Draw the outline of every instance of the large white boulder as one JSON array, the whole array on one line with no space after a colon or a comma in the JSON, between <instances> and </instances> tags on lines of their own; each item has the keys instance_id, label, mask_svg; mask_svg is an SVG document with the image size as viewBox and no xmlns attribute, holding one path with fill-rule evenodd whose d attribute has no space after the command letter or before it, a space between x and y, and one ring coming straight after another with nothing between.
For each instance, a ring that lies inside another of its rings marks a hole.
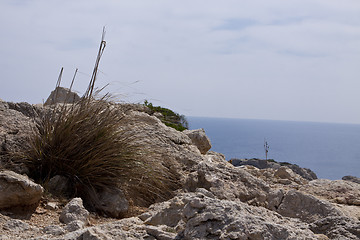
<instances>
[{"instance_id":1,"label":"large white boulder","mask_svg":"<svg viewBox=\"0 0 360 240\"><path fill-rule=\"evenodd\" d=\"M23 206L34 206L36 207L39 203L44 191L42 187L38 184L37 184L32 181L26 176L18 174L12 171L4 170L0 170L0 209L6 209Z\"/></svg>"},{"instance_id":2,"label":"large white boulder","mask_svg":"<svg viewBox=\"0 0 360 240\"><path fill-rule=\"evenodd\" d=\"M57 87L54 91L52 91L50 95L44 104L45 106L60 103L72 103L76 102L80 100L80 97L75 93L66 88L61 87Z\"/></svg>"},{"instance_id":3,"label":"large white boulder","mask_svg":"<svg viewBox=\"0 0 360 240\"><path fill-rule=\"evenodd\" d=\"M210 140L206 134L204 129L197 129L195 130L185 130L184 133L191 139L193 144L197 147L202 154L206 154L211 148L212 146Z\"/></svg>"}]
</instances>

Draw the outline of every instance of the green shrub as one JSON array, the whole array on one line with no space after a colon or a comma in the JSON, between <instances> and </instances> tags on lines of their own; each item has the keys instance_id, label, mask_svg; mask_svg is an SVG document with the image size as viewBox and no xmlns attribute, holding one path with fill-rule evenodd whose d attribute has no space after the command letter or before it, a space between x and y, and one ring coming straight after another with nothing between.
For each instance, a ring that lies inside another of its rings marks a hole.
<instances>
[{"instance_id":1,"label":"green shrub","mask_svg":"<svg viewBox=\"0 0 360 240\"><path fill-rule=\"evenodd\" d=\"M161 113L162 115L161 121L167 126L171 127L179 131L182 131L188 129L188 123L184 115L180 115L176 113L169 109L158 106L153 106L153 104L148 102L146 99L143 104L150 109L152 113L157 112Z\"/></svg>"}]
</instances>

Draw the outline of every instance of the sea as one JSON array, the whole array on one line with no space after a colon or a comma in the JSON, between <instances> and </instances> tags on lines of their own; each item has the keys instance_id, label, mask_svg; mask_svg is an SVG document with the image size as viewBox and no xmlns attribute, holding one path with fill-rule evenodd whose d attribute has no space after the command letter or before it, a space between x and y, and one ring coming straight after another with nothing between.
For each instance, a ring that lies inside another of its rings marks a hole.
<instances>
[{"instance_id":1,"label":"sea","mask_svg":"<svg viewBox=\"0 0 360 240\"><path fill-rule=\"evenodd\" d=\"M264 145L265 141L269 145L267 158L280 162L287 162L298 165L301 167L308 168L315 172L319 178L324 178L333 180L340 179L344 176L349 175L360 177L360 124L354 124L323 123L309 122L237 119L220 118L192 117L187 117L190 129L194 129L203 128L212 143L212 151L223 153L228 161L233 158L246 159L256 158L265 159L265 150Z\"/></svg>"}]
</instances>

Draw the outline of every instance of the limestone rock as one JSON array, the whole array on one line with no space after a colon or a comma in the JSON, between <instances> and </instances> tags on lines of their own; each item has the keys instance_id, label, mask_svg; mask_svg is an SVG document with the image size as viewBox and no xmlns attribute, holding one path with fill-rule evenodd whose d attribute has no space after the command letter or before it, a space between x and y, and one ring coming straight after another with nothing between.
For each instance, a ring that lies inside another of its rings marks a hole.
<instances>
[{"instance_id":1,"label":"limestone rock","mask_svg":"<svg viewBox=\"0 0 360 240\"><path fill-rule=\"evenodd\" d=\"M88 240L93 239L97 240L118 239L134 240L151 239L151 236L146 233L146 227L140 219L135 217L127 218L116 221L109 223L99 225L79 230L63 235L61 239L86 239Z\"/></svg>"},{"instance_id":2,"label":"limestone rock","mask_svg":"<svg viewBox=\"0 0 360 240\"><path fill-rule=\"evenodd\" d=\"M308 183L308 180L307 180L303 178L299 175L294 173L290 168L283 166L277 169L273 168L271 168L259 169L253 166L249 165L244 165L239 167L245 170L254 176L265 181L265 182L269 184L286 185L293 187L306 184Z\"/></svg>"},{"instance_id":3,"label":"limestone rock","mask_svg":"<svg viewBox=\"0 0 360 240\"><path fill-rule=\"evenodd\" d=\"M278 208L277 212L286 217L298 218L305 222L309 222L310 223L320 219L325 218L329 216L344 216L341 211L337 209L330 203L324 200L317 199L315 196L309 195L303 193L295 190L291 190L285 194L283 199L281 203Z\"/></svg>"},{"instance_id":4,"label":"limestone rock","mask_svg":"<svg viewBox=\"0 0 360 240\"><path fill-rule=\"evenodd\" d=\"M175 233L176 231L171 228L168 227L164 225L162 227L148 226L145 227L146 229L147 234L154 238L154 239L165 240L171 240L176 239L177 234Z\"/></svg>"},{"instance_id":5,"label":"limestone rock","mask_svg":"<svg viewBox=\"0 0 360 240\"><path fill-rule=\"evenodd\" d=\"M47 188L49 192L56 196L65 196L69 193L70 189L69 180L67 177L59 175L56 175L49 180L47 184Z\"/></svg>"},{"instance_id":6,"label":"limestone rock","mask_svg":"<svg viewBox=\"0 0 360 240\"><path fill-rule=\"evenodd\" d=\"M33 114L30 104L16 104L4 102L0 102L0 165L4 166L9 169L13 170L19 173L26 173L27 169L21 165L17 165L13 164L10 153L18 151L27 147L28 145L28 138L32 133L35 126L35 120L31 117L26 116L23 112L27 112L29 116Z\"/></svg>"},{"instance_id":7,"label":"limestone rock","mask_svg":"<svg viewBox=\"0 0 360 240\"><path fill-rule=\"evenodd\" d=\"M354 182L360 184L360 178L353 176L345 176L341 179L344 180Z\"/></svg>"},{"instance_id":8,"label":"limestone rock","mask_svg":"<svg viewBox=\"0 0 360 240\"><path fill-rule=\"evenodd\" d=\"M129 205L128 201L123 193L120 189L112 189L104 188L102 191L97 193L98 200L95 204L95 208L99 211L111 217L118 218L122 216L128 211Z\"/></svg>"},{"instance_id":9,"label":"limestone rock","mask_svg":"<svg viewBox=\"0 0 360 240\"><path fill-rule=\"evenodd\" d=\"M166 202L155 204L150 207L150 214L145 218L145 223L153 226L166 225L171 229L175 230L178 237L172 239L316 239L316 236L310 231L306 225L297 220L283 217L273 212L263 208L250 206L239 201L222 200L210 198L200 193L188 193L177 196Z\"/></svg>"},{"instance_id":10,"label":"limestone rock","mask_svg":"<svg viewBox=\"0 0 360 240\"><path fill-rule=\"evenodd\" d=\"M61 235L65 233L65 231L62 227L55 225L49 225L51 226L47 226L43 228L43 232L46 234L55 235L55 236L57 235Z\"/></svg>"},{"instance_id":11,"label":"limestone rock","mask_svg":"<svg viewBox=\"0 0 360 240\"><path fill-rule=\"evenodd\" d=\"M229 200L240 199L241 201L256 205L266 206L267 195L270 191L269 186L263 181L252 176L252 175L241 169L230 166L226 161L220 162L214 162L214 158L211 158L213 162L207 161L200 162L198 165L194 166L187 178L184 188L189 191L195 191L196 188L205 188L220 199L227 199Z\"/></svg>"},{"instance_id":12,"label":"limestone rock","mask_svg":"<svg viewBox=\"0 0 360 240\"><path fill-rule=\"evenodd\" d=\"M110 240L111 238L103 232L97 228L89 228L91 229L87 229L82 235L82 239L85 240Z\"/></svg>"},{"instance_id":13,"label":"limestone rock","mask_svg":"<svg viewBox=\"0 0 360 240\"><path fill-rule=\"evenodd\" d=\"M294 173L290 170L292 169L287 168L282 166L282 167L279 168L274 174L275 177L278 177L282 179L291 179L293 174Z\"/></svg>"},{"instance_id":14,"label":"limestone rock","mask_svg":"<svg viewBox=\"0 0 360 240\"><path fill-rule=\"evenodd\" d=\"M84 209L83 203L81 198L73 198L63 209L61 213L59 218L60 222L67 224L73 221L77 220L81 221L85 223L88 221L89 213L85 208Z\"/></svg>"},{"instance_id":15,"label":"limestone rock","mask_svg":"<svg viewBox=\"0 0 360 240\"><path fill-rule=\"evenodd\" d=\"M330 238L331 239L360 239L360 223L359 219L358 221L350 219L343 217L338 217L330 216L318 220L313 223L310 225L310 229L315 233L320 234L324 234Z\"/></svg>"},{"instance_id":16,"label":"limestone rock","mask_svg":"<svg viewBox=\"0 0 360 240\"><path fill-rule=\"evenodd\" d=\"M77 220L73 220L75 221L72 221L65 226L65 230L71 232L81 229L85 226L85 223L83 221Z\"/></svg>"},{"instance_id":17,"label":"limestone rock","mask_svg":"<svg viewBox=\"0 0 360 240\"><path fill-rule=\"evenodd\" d=\"M75 93L70 91L69 89L61 87L57 87L54 91L52 91L50 95L44 104L45 106L60 103L72 103L76 102L80 100L80 97Z\"/></svg>"},{"instance_id":18,"label":"limestone rock","mask_svg":"<svg viewBox=\"0 0 360 240\"><path fill-rule=\"evenodd\" d=\"M199 149L202 154L205 154L212 148L210 140L205 133L205 130L203 129L197 129L195 130L185 130L184 132L191 140L194 145Z\"/></svg>"},{"instance_id":19,"label":"limestone rock","mask_svg":"<svg viewBox=\"0 0 360 240\"><path fill-rule=\"evenodd\" d=\"M50 210L56 210L58 207L56 202L49 202L45 204L44 208Z\"/></svg>"},{"instance_id":20,"label":"limestone rock","mask_svg":"<svg viewBox=\"0 0 360 240\"><path fill-rule=\"evenodd\" d=\"M332 181L327 179L318 179L309 182L309 183L301 187L301 191L323 198L331 202L343 204L360 206L360 184L351 181L337 180Z\"/></svg>"},{"instance_id":21,"label":"limestone rock","mask_svg":"<svg viewBox=\"0 0 360 240\"><path fill-rule=\"evenodd\" d=\"M33 207L38 205L43 193L43 188L39 185L33 182L26 176L21 175L11 171L5 170L0 170L0 209L6 209L21 206L29 206Z\"/></svg>"},{"instance_id":22,"label":"limestone rock","mask_svg":"<svg viewBox=\"0 0 360 240\"><path fill-rule=\"evenodd\" d=\"M22 232L30 229L30 225L18 219L10 219L4 224L3 229L8 230L15 232Z\"/></svg>"},{"instance_id":23,"label":"limestone rock","mask_svg":"<svg viewBox=\"0 0 360 240\"><path fill-rule=\"evenodd\" d=\"M43 110L39 107L35 105L32 105L26 102L21 102L19 103L7 102L9 109L14 110L21 113L25 116L33 119L38 117L42 114Z\"/></svg>"},{"instance_id":24,"label":"limestone rock","mask_svg":"<svg viewBox=\"0 0 360 240\"><path fill-rule=\"evenodd\" d=\"M303 178L308 180L312 180L317 179L317 177L315 173L309 169L305 168L302 168L295 164L292 164L284 162L276 162L272 160L251 159L231 159L230 162L235 166L251 165L260 169L264 169L269 168L278 169L282 166L285 166L289 168L295 173L299 175Z\"/></svg>"}]
</instances>

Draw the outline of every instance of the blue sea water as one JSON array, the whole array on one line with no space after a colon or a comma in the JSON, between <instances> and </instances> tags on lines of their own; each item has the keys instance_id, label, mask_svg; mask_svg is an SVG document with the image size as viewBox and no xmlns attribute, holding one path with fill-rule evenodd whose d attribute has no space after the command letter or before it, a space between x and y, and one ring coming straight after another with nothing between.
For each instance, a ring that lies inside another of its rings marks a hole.
<instances>
[{"instance_id":1,"label":"blue sea water","mask_svg":"<svg viewBox=\"0 0 360 240\"><path fill-rule=\"evenodd\" d=\"M187 117L191 129L204 128L207 135L210 139L212 144L212 151L223 153L228 161L232 158L258 158L265 159L264 138L270 146L268 154L268 158L278 161L283 161L292 163L312 170L317 174L318 178L339 179L346 175L351 175L360 177L360 125L352 124L321 123L263 120L233 119L219 118Z\"/></svg>"}]
</instances>

